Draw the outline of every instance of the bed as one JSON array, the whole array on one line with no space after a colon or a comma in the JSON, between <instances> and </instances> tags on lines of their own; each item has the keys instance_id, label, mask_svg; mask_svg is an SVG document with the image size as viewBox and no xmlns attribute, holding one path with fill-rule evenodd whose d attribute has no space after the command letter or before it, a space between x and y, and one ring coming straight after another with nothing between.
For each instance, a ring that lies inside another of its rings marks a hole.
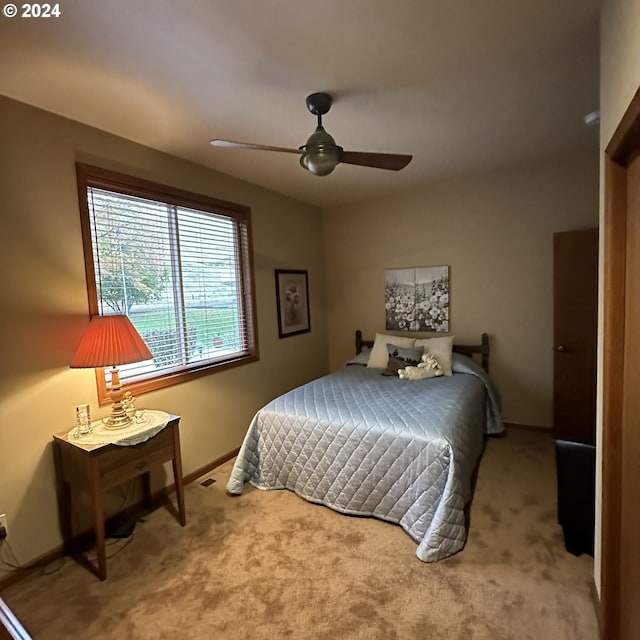
<instances>
[{"instance_id":1,"label":"bed","mask_svg":"<svg viewBox=\"0 0 640 640\"><path fill-rule=\"evenodd\" d=\"M228 493L241 495L246 481L260 489L289 489L310 502L322 504L344 514L371 516L400 525L417 543L416 556L426 562L438 561L460 551L465 544L467 532L465 509L471 498L473 476L482 454L485 435L503 432L498 395L489 378L489 339L484 333L480 345L453 345L452 375L420 380L403 380L396 376L381 375L381 369L365 366L373 341L363 340L359 330L356 334L356 357L339 370L295 389L273 400L257 412L249 427L227 485Z\"/></svg>"}]
</instances>

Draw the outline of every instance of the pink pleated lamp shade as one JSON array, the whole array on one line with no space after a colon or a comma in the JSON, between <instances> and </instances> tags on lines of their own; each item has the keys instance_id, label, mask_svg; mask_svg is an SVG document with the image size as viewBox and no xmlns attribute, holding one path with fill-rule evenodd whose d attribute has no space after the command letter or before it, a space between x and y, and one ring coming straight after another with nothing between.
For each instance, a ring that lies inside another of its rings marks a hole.
<instances>
[{"instance_id":1,"label":"pink pleated lamp shade","mask_svg":"<svg viewBox=\"0 0 640 640\"><path fill-rule=\"evenodd\" d=\"M127 316L123 315L93 316L80 342L70 366L72 368L83 368L110 367L147 360L153 357L148 347Z\"/></svg>"}]
</instances>

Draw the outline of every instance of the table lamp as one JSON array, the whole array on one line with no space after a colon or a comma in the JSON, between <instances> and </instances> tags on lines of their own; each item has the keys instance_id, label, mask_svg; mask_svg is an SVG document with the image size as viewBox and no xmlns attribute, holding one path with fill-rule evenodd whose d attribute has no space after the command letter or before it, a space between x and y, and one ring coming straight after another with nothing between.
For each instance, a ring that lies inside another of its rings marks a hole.
<instances>
[{"instance_id":1,"label":"table lamp","mask_svg":"<svg viewBox=\"0 0 640 640\"><path fill-rule=\"evenodd\" d=\"M111 414L105 422L106 429L120 429L126 427L131 423L131 419L126 412L122 402L124 396L119 379L118 366L150 359L153 357L149 349L127 316L123 315L98 315L92 317L89 325L82 338L69 368L84 368L111 367L111 381L110 396L112 403L112 409Z\"/></svg>"}]
</instances>

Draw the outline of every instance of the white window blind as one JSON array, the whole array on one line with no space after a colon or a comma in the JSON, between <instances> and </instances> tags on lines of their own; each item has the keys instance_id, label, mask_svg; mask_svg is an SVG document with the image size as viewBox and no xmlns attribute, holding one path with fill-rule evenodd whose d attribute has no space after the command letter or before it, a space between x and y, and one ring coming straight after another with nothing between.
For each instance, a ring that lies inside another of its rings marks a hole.
<instances>
[{"instance_id":1,"label":"white window blind","mask_svg":"<svg viewBox=\"0 0 640 640\"><path fill-rule=\"evenodd\" d=\"M123 383L142 381L237 361L254 354L254 332L250 272L248 222L241 216L180 205L174 196L167 201L86 183L86 209L91 242L91 255L97 312L101 314L127 314L153 354L153 360L120 366L120 376Z\"/></svg>"}]
</instances>

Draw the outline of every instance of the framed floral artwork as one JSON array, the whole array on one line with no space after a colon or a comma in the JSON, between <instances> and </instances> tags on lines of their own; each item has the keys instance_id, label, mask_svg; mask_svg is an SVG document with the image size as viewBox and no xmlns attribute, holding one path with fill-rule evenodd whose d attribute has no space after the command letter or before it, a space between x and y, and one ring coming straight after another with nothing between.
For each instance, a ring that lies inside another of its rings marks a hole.
<instances>
[{"instance_id":1,"label":"framed floral artwork","mask_svg":"<svg viewBox=\"0 0 640 640\"><path fill-rule=\"evenodd\" d=\"M278 323L279 337L282 338L303 333L310 331L310 314L308 288L308 274L306 270L275 270Z\"/></svg>"},{"instance_id":2,"label":"framed floral artwork","mask_svg":"<svg viewBox=\"0 0 640 640\"><path fill-rule=\"evenodd\" d=\"M429 267L385 270L385 310L387 330L397 330L439 332L449 332L449 266Z\"/></svg>"}]
</instances>

